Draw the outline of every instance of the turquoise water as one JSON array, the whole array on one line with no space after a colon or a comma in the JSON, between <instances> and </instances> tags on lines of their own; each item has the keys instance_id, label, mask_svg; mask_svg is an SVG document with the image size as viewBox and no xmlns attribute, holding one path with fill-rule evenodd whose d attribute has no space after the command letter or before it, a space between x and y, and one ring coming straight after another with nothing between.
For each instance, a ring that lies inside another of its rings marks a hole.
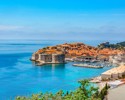
<instances>
[{"instance_id":1,"label":"turquoise water","mask_svg":"<svg viewBox=\"0 0 125 100\"><path fill-rule=\"evenodd\" d=\"M95 69L87 68L73 67L72 64L74 63L60 64L45 65L41 67L39 66L35 66L34 63L29 60L30 57L33 52L42 47L47 46L54 45L59 43L63 43L65 41L20 41L16 40L14 41L0 41L0 100L8 100L15 97L16 96L21 95L25 95L25 96L29 95L33 93L45 92L49 91L50 92L55 92L61 89L62 90L66 91L67 90L72 90L76 88L77 88L78 84L77 83L78 80L88 78L94 77L99 75L103 72L111 68L107 67L106 67L102 69ZM97 44L93 44L91 45L95 45ZM90 44L89 41L88 44Z\"/></svg>"}]
</instances>

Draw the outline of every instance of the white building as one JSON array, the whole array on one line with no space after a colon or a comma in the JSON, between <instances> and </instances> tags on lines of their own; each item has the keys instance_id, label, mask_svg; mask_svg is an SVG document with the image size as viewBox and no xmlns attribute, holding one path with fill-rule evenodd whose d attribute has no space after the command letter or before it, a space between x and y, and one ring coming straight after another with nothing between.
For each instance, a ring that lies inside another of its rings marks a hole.
<instances>
[{"instance_id":1,"label":"white building","mask_svg":"<svg viewBox=\"0 0 125 100\"><path fill-rule=\"evenodd\" d=\"M125 54L117 54L119 55L114 55L109 57L109 61L112 63L116 64L125 63Z\"/></svg>"}]
</instances>

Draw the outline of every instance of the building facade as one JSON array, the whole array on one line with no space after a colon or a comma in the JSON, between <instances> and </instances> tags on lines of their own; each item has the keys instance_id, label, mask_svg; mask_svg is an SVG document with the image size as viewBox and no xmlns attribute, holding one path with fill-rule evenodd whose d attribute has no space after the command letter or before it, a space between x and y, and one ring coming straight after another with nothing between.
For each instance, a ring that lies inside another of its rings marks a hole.
<instances>
[{"instance_id":1,"label":"building facade","mask_svg":"<svg viewBox=\"0 0 125 100\"><path fill-rule=\"evenodd\" d=\"M53 62L52 61L52 55L50 54L39 54L39 58L38 61L45 63Z\"/></svg>"},{"instance_id":2,"label":"building facade","mask_svg":"<svg viewBox=\"0 0 125 100\"><path fill-rule=\"evenodd\" d=\"M49 63L47 64L52 63L65 63L65 54L55 54L57 53L51 54L42 53L40 54L35 54L37 55L33 54L32 59L35 59L33 60L38 61L45 64Z\"/></svg>"},{"instance_id":3,"label":"building facade","mask_svg":"<svg viewBox=\"0 0 125 100\"><path fill-rule=\"evenodd\" d=\"M52 54L52 63L65 63L65 55L63 54Z\"/></svg>"},{"instance_id":4,"label":"building facade","mask_svg":"<svg viewBox=\"0 0 125 100\"><path fill-rule=\"evenodd\" d=\"M121 63L125 63L125 54L117 54L119 55L114 55L109 57L109 61L112 63L117 64Z\"/></svg>"},{"instance_id":5,"label":"building facade","mask_svg":"<svg viewBox=\"0 0 125 100\"><path fill-rule=\"evenodd\" d=\"M31 60L34 61L38 60L39 59L39 55L35 53L33 54L32 55Z\"/></svg>"}]
</instances>

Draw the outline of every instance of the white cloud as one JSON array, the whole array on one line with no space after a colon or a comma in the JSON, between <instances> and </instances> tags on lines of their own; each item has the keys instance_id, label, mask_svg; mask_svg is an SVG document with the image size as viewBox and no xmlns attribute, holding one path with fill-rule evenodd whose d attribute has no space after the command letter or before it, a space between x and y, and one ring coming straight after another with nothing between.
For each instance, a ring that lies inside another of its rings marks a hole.
<instances>
[{"instance_id":1,"label":"white cloud","mask_svg":"<svg viewBox=\"0 0 125 100\"><path fill-rule=\"evenodd\" d=\"M0 31L16 31L20 30L24 28L23 26L18 26L6 25L0 25Z\"/></svg>"}]
</instances>

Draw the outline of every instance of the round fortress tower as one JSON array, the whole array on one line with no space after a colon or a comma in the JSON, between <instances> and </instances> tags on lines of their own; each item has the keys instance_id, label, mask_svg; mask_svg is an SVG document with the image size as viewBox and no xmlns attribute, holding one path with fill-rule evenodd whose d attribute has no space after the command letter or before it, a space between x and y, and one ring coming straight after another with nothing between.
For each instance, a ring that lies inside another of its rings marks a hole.
<instances>
[{"instance_id":1,"label":"round fortress tower","mask_svg":"<svg viewBox=\"0 0 125 100\"><path fill-rule=\"evenodd\" d=\"M52 63L65 63L65 54L52 54Z\"/></svg>"}]
</instances>

